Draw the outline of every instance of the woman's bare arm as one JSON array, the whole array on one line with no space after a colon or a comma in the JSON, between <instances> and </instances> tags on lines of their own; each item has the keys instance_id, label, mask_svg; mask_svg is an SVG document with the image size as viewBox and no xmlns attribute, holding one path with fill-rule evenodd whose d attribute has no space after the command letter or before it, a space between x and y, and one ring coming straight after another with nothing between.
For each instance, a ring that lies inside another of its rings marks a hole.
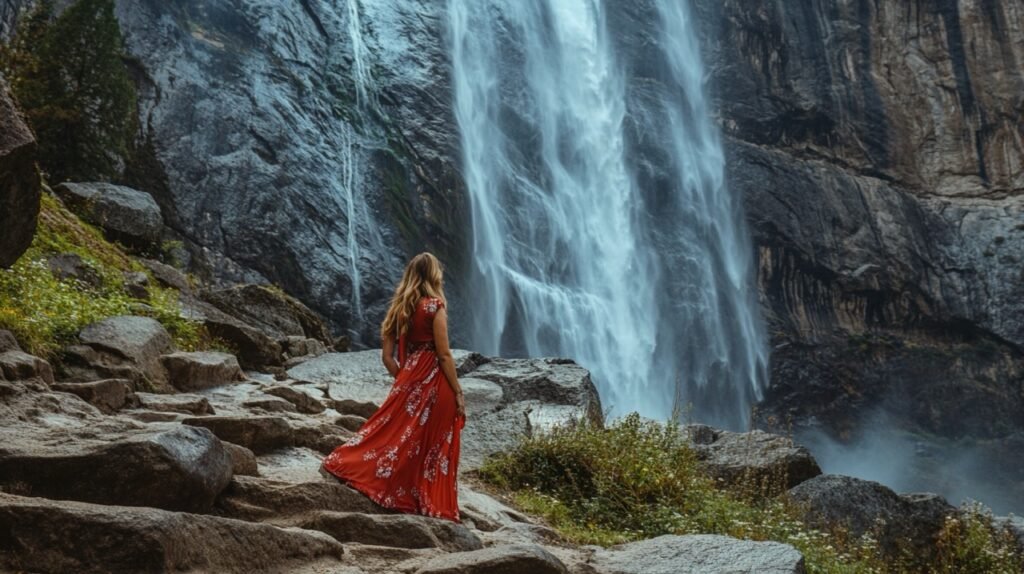
<instances>
[{"instance_id":1,"label":"woman's bare arm","mask_svg":"<svg viewBox=\"0 0 1024 574\"><path fill-rule=\"evenodd\" d=\"M462 389L458 381L457 373L453 357L450 349L447 328L447 315L445 307L441 307L437 312L433 320L433 333L435 350L442 370L456 397L457 411L459 415L465 416L465 409Z\"/></svg>"},{"instance_id":2,"label":"woman's bare arm","mask_svg":"<svg viewBox=\"0 0 1024 574\"><path fill-rule=\"evenodd\" d=\"M400 367L394 357L394 349L395 345L394 340L387 336L383 341L382 346L382 361L391 376L396 376L400 369Z\"/></svg>"}]
</instances>

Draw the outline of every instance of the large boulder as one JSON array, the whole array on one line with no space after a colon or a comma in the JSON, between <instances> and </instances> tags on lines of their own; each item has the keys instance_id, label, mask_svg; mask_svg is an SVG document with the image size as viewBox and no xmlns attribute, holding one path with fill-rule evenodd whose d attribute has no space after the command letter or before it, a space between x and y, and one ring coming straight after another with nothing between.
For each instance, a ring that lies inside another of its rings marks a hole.
<instances>
[{"instance_id":1,"label":"large boulder","mask_svg":"<svg viewBox=\"0 0 1024 574\"><path fill-rule=\"evenodd\" d=\"M100 227L112 238L126 244L141 247L148 247L160 242L164 231L163 220L160 208L152 196L144 192L122 186L99 182L92 183L62 183L53 189L69 208L84 220Z\"/></svg>"},{"instance_id":2,"label":"large boulder","mask_svg":"<svg viewBox=\"0 0 1024 574\"><path fill-rule=\"evenodd\" d=\"M159 358L166 370L169 383L175 388L181 391L193 391L232 383L244 380L245 376L235 356L230 354L219 352L179 352L165 355Z\"/></svg>"},{"instance_id":3,"label":"large boulder","mask_svg":"<svg viewBox=\"0 0 1024 574\"><path fill-rule=\"evenodd\" d=\"M494 358L471 371L471 377L494 382L500 385L504 393L504 400L508 402L535 400L545 404L581 406L590 420L599 424L603 417L599 396L588 371L571 360L552 358L526 359L514 359Z\"/></svg>"},{"instance_id":4,"label":"large boulder","mask_svg":"<svg viewBox=\"0 0 1024 574\"><path fill-rule=\"evenodd\" d=\"M186 294L181 295L182 317L195 321L201 322L210 334L225 341L237 350L239 363L243 368L259 370L282 366L282 348L278 342L258 329L224 312L212 305Z\"/></svg>"},{"instance_id":5,"label":"large boulder","mask_svg":"<svg viewBox=\"0 0 1024 574\"><path fill-rule=\"evenodd\" d=\"M821 474L821 469L812 455L805 447L795 444L792 439L758 430L741 433L720 430L704 425L688 425L683 429L710 475L728 484L746 483L768 491L772 494L788 489Z\"/></svg>"},{"instance_id":6,"label":"large boulder","mask_svg":"<svg viewBox=\"0 0 1024 574\"><path fill-rule=\"evenodd\" d=\"M428 560L422 567L416 570L416 574L516 574L528 572L532 574L567 574L567 568L559 559L540 546L524 544L507 544L494 546L478 550L441 555Z\"/></svg>"},{"instance_id":7,"label":"large boulder","mask_svg":"<svg viewBox=\"0 0 1024 574\"><path fill-rule=\"evenodd\" d=\"M205 429L180 426L166 431L138 430L120 438L104 439L103 435L77 441L74 435L59 432L63 441L17 439L0 449L0 483L4 490L49 498L128 506L148 506L180 511L202 512L210 509L216 497L232 478L232 459L218 439Z\"/></svg>"},{"instance_id":8,"label":"large boulder","mask_svg":"<svg viewBox=\"0 0 1024 574\"><path fill-rule=\"evenodd\" d=\"M337 564L344 551L340 543L321 533L245 522L217 517L166 511L153 508L135 508L29 498L0 493L0 570L11 571L97 573L104 572L221 572L225 573L286 572L311 563Z\"/></svg>"},{"instance_id":9,"label":"large boulder","mask_svg":"<svg viewBox=\"0 0 1024 574\"><path fill-rule=\"evenodd\" d=\"M119 316L106 319L88 326L79 333L80 344L66 349L66 373L69 378L80 380L93 380L106 377L130 379L136 383L136 390L169 390L166 371L160 359L162 355L174 351L174 344L167 330L155 319L135 316Z\"/></svg>"},{"instance_id":10,"label":"large boulder","mask_svg":"<svg viewBox=\"0 0 1024 574\"><path fill-rule=\"evenodd\" d=\"M837 526L845 528L854 537L871 532L885 552L896 555L906 550L927 554L933 550L936 537L944 526L946 517L956 513L956 509L938 495L927 493L899 494L879 483L847 476L826 474L805 481L789 491L790 499L802 508L804 522L813 527L824 528Z\"/></svg>"},{"instance_id":11,"label":"large boulder","mask_svg":"<svg viewBox=\"0 0 1024 574\"><path fill-rule=\"evenodd\" d=\"M224 312L242 321L259 329L277 340L285 340L289 337L302 337L316 339L328 346L332 345L333 341L328 328L320 317L300 302L278 290L266 286L247 284L224 289L203 291L201 297Z\"/></svg>"},{"instance_id":12,"label":"large boulder","mask_svg":"<svg viewBox=\"0 0 1024 574\"><path fill-rule=\"evenodd\" d=\"M4 80L0 77L0 268L10 267L21 256L31 243L36 229L41 197L41 181L35 166L36 145L32 133L23 120L8 92Z\"/></svg>"},{"instance_id":13,"label":"large boulder","mask_svg":"<svg viewBox=\"0 0 1024 574\"><path fill-rule=\"evenodd\" d=\"M666 535L597 551L590 560L590 565L600 574L802 574L806 572L803 556L792 546L776 542L758 542L717 535L690 535L684 536Z\"/></svg>"},{"instance_id":14,"label":"large boulder","mask_svg":"<svg viewBox=\"0 0 1024 574\"><path fill-rule=\"evenodd\" d=\"M10 350L0 353L0 373L6 380L20 380L36 378L48 384L54 381L52 369L47 361L19 350Z\"/></svg>"}]
</instances>

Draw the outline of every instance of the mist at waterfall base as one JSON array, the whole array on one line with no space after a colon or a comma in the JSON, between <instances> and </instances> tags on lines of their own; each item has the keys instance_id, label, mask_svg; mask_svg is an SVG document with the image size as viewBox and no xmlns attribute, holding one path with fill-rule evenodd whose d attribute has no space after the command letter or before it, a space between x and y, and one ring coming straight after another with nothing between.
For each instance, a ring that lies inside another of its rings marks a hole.
<instances>
[{"instance_id":1,"label":"mist at waterfall base","mask_svg":"<svg viewBox=\"0 0 1024 574\"><path fill-rule=\"evenodd\" d=\"M984 449L977 441L969 439L958 440L910 433L901 429L899 417L879 408L865 417L852 440L840 441L817 429L803 429L794 431L794 439L809 449L825 473L848 475L881 483L898 492L933 492L943 496L955 506L968 501L978 501L1000 514L1013 513L1019 516L1024 514L1024 485L1003 472L1008 462L995 451Z\"/></svg>"},{"instance_id":2,"label":"mist at waterfall base","mask_svg":"<svg viewBox=\"0 0 1024 574\"><path fill-rule=\"evenodd\" d=\"M580 0L450 0L448 8L455 105L463 153L463 171L471 206L472 250L467 292L472 293L473 316L471 339L475 349L494 356L570 356L591 371L603 402L613 416L633 411L660 420L692 404L691 418L726 428L745 428L766 381L767 350L755 296L751 247L741 210L724 183L724 154L704 93L704 72L692 20L685 2L662 0L639 4ZM644 21L655 23L642 53L620 52L621 20L641 10Z\"/></svg>"}]
</instances>

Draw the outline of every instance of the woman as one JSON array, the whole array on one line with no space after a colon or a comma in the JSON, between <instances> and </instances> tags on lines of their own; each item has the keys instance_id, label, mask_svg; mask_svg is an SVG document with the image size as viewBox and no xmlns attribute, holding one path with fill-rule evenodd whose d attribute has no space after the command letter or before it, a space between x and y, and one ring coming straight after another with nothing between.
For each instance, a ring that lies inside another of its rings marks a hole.
<instances>
[{"instance_id":1,"label":"woman","mask_svg":"<svg viewBox=\"0 0 1024 574\"><path fill-rule=\"evenodd\" d=\"M459 521L456 481L459 455L460 434L465 422L464 399L449 346L442 269L438 260L430 253L421 253L410 261L396 290L381 328L384 365L395 380L388 396L380 407L362 426L354 437L333 451L322 463L325 470L367 495L379 505L403 511Z\"/></svg>"}]
</instances>

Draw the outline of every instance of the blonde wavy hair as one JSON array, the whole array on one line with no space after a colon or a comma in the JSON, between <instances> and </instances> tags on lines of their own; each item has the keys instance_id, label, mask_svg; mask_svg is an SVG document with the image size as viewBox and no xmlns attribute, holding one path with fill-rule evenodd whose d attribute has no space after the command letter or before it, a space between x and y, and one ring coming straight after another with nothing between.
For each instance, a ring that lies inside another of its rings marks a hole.
<instances>
[{"instance_id":1,"label":"blonde wavy hair","mask_svg":"<svg viewBox=\"0 0 1024 574\"><path fill-rule=\"evenodd\" d=\"M410 319L415 311L417 303L424 297L435 297L440 299L447 305L443 289L443 269L439 260L429 252L423 252L412 258L407 265L402 278L396 288L384 320L381 325L381 336L383 340L390 336L398 338L407 332Z\"/></svg>"}]
</instances>

